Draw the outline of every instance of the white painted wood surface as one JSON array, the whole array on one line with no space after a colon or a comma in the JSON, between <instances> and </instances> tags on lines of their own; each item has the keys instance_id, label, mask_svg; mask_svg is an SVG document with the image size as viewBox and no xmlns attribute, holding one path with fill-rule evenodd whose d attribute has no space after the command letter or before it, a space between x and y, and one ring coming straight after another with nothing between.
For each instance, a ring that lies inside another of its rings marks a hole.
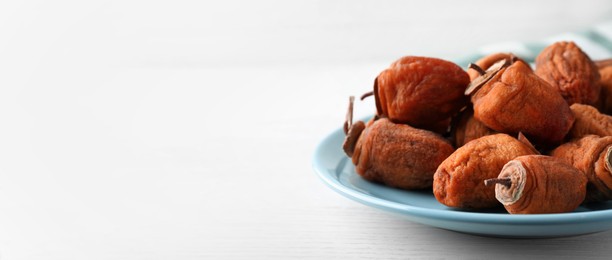
<instances>
[{"instance_id":1,"label":"white painted wood surface","mask_svg":"<svg viewBox=\"0 0 612 260\"><path fill-rule=\"evenodd\" d=\"M478 237L427 227L353 202L328 189L311 170L311 158L315 145L327 134L341 125L346 109L346 96L360 94L369 88L374 77L392 61L405 54L428 55L451 59L463 56L479 46L498 42L539 39L566 31L577 30L611 18L612 6L608 1L542 1L476 2L314 1L265 1L211 1L111 1L91 3L80 1L24 1L0 4L0 255L0 259L416 259L505 259L551 257L562 259L608 259L611 252L612 232L557 239L519 240ZM364 102L357 109L357 116L372 113L372 103Z\"/></svg>"}]
</instances>

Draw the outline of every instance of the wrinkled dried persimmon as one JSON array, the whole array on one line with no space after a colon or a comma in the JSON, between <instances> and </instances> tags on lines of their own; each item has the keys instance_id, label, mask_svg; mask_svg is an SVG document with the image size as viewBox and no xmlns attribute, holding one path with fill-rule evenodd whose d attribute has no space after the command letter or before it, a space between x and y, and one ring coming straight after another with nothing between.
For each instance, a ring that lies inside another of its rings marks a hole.
<instances>
[{"instance_id":1,"label":"wrinkled dried persimmon","mask_svg":"<svg viewBox=\"0 0 612 260\"><path fill-rule=\"evenodd\" d=\"M534 74L527 64L519 60L509 64L504 59L487 70L487 74L472 81L466 92L471 95L475 118L493 130L514 135L522 132L536 143L547 145L555 145L561 143L575 120L568 105L559 93L547 83Z\"/></svg>"},{"instance_id":2,"label":"wrinkled dried persimmon","mask_svg":"<svg viewBox=\"0 0 612 260\"><path fill-rule=\"evenodd\" d=\"M396 61L388 68L380 73L375 81L373 94L375 95L377 110L377 114L382 117L386 117L393 122L410 124L412 126L426 129L448 119L469 103L469 99L462 94L469 83L469 76L462 68L451 62L435 58L411 56L406 56Z\"/></svg>"},{"instance_id":3,"label":"wrinkled dried persimmon","mask_svg":"<svg viewBox=\"0 0 612 260\"><path fill-rule=\"evenodd\" d=\"M551 152L551 155L560 159L580 170L588 178L587 193L587 201L603 201L612 199L612 136L601 137L593 135L588 135L583 137L561 145Z\"/></svg>"},{"instance_id":4,"label":"wrinkled dried persimmon","mask_svg":"<svg viewBox=\"0 0 612 260\"><path fill-rule=\"evenodd\" d=\"M456 122L453 123L451 134L455 144L455 147L461 147L466 143L472 140L480 138L480 137L497 133L497 132L489 128L481 122L473 117L473 111L470 107L460 113L456 118Z\"/></svg>"},{"instance_id":5,"label":"wrinkled dried persimmon","mask_svg":"<svg viewBox=\"0 0 612 260\"><path fill-rule=\"evenodd\" d=\"M489 184L495 183L495 198L502 203L508 212L512 214L539 214L572 212L585 200L587 179L579 170L557 158L541 155L526 155L517 157L505 164L497 178L485 180L485 185L494 186Z\"/></svg>"},{"instance_id":6,"label":"wrinkled dried persimmon","mask_svg":"<svg viewBox=\"0 0 612 260\"><path fill-rule=\"evenodd\" d=\"M440 164L434 176L433 189L436 199L441 203L447 206L451 207L471 209L478 209L494 207L500 203L495 199L494 188L485 186L484 180L497 177L500 171L507 162L519 156L534 154L533 148L518 140L506 134L493 134L473 140L460 147Z\"/></svg>"},{"instance_id":7,"label":"wrinkled dried persimmon","mask_svg":"<svg viewBox=\"0 0 612 260\"><path fill-rule=\"evenodd\" d=\"M587 105L575 103L570 108L575 118L575 121L568 135L570 139L575 138L579 138L588 135L608 136L612 136L612 116L600 113L595 107Z\"/></svg>"},{"instance_id":8,"label":"wrinkled dried persimmon","mask_svg":"<svg viewBox=\"0 0 612 260\"><path fill-rule=\"evenodd\" d=\"M382 118L371 121L366 124L361 121L352 123L352 98L347 117L346 137L343 147L346 154L352 158L357 173L366 180L383 183L389 186L405 189L421 189L431 187L434 173L440 163L455 150L449 141L432 132L414 128L405 124L396 124L386 118Z\"/></svg>"},{"instance_id":9,"label":"wrinkled dried persimmon","mask_svg":"<svg viewBox=\"0 0 612 260\"><path fill-rule=\"evenodd\" d=\"M569 105L576 103L596 105L600 94L600 87L599 83L600 77L597 67L591 59L573 42L560 41L546 47L535 59L535 74L543 79L552 86L557 89Z\"/></svg>"}]
</instances>

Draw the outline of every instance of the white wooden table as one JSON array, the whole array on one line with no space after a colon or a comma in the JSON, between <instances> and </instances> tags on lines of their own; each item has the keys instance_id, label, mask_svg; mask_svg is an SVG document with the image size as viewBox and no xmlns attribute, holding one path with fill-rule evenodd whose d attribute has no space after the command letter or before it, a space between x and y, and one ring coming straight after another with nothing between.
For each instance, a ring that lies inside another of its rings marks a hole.
<instances>
[{"instance_id":1,"label":"white wooden table","mask_svg":"<svg viewBox=\"0 0 612 260\"><path fill-rule=\"evenodd\" d=\"M604 21L612 11L612 5L605 1L596 1L585 7L578 1L541 1L528 10L522 10L528 2L491 4L484 0L475 3L479 8L452 1L426 4L382 2L290 2L269 1L213 3L189 2L108 1L99 3L30 1L0 4L0 255L0 259L389 259L401 258L482 259L554 257L558 259L607 259L612 251L612 232L565 238L532 240L487 238L457 233L417 224L348 200L325 186L312 171L311 158L317 143L343 122L347 97L368 91L375 76L398 56L409 54L428 55L451 59L459 57L479 46L502 41L537 39ZM479 20L521 15L514 25L477 24ZM357 107L357 116L372 113L372 103L364 102ZM484 10L479 19L468 13L476 8ZM506 32L490 30L506 25Z\"/></svg>"}]
</instances>

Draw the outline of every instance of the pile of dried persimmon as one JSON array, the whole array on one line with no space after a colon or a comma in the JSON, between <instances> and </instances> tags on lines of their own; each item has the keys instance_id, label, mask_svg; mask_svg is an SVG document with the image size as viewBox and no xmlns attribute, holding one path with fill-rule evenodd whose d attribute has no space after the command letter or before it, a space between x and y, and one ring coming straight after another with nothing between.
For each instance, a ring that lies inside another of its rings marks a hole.
<instances>
[{"instance_id":1,"label":"pile of dried persimmon","mask_svg":"<svg viewBox=\"0 0 612 260\"><path fill-rule=\"evenodd\" d=\"M373 90L361 97L375 96L376 113L372 120L352 122L354 97L351 97L344 129L346 137L342 147L354 164L357 173L367 180L402 189L433 189L434 196L441 203L449 207L474 210L503 206L511 214L557 213L573 211L582 203L612 200L612 60L592 61L574 42L557 42L544 49L535 59L535 70L523 60L509 53L498 53L487 56L470 65L467 72L454 63L436 58L409 56L401 58L379 74L374 83Z\"/></svg>"}]
</instances>

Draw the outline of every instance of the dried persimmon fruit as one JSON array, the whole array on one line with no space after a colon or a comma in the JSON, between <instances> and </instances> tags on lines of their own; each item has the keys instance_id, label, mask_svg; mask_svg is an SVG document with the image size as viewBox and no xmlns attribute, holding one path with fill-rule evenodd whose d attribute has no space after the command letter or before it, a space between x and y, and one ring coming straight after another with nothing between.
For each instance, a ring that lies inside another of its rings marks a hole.
<instances>
[{"instance_id":1,"label":"dried persimmon fruit","mask_svg":"<svg viewBox=\"0 0 612 260\"><path fill-rule=\"evenodd\" d=\"M562 160L580 170L585 175L588 180L587 191L587 201L603 201L612 199L612 136L601 137L593 135L588 135L583 137L561 145L551 152L551 156L556 157Z\"/></svg>"},{"instance_id":2,"label":"dried persimmon fruit","mask_svg":"<svg viewBox=\"0 0 612 260\"><path fill-rule=\"evenodd\" d=\"M576 168L557 158L543 155L527 155L518 157L506 163L497 178L485 180L485 185L490 186L495 182L495 198L502 203L508 212L512 214L532 214L561 213L574 211L585 199L586 193L587 178Z\"/></svg>"},{"instance_id":3,"label":"dried persimmon fruit","mask_svg":"<svg viewBox=\"0 0 612 260\"><path fill-rule=\"evenodd\" d=\"M498 176L500 171L507 162L519 156L534 154L533 148L518 140L506 134L493 134L476 139L469 142L456 150L440 164L434 175L433 189L434 195L438 201L446 206L467 209L478 209L494 207L500 203L495 199L494 186L486 187L483 180L494 178Z\"/></svg>"},{"instance_id":4,"label":"dried persimmon fruit","mask_svg":"<svg viewBox=\"0 0 612 260\"><path fill-rule=\"evenodd\" d=\"M411 126L426 129L443 121L455 114L470 101L462 94L469 83L469 76L462 68L451 62L439 59L427 57L406 56L392 63L390 67L380 73L375 81L373 93L376 100L377 114L382 117L386 117L393 122L410 124Z\"/></svg>"},{"instance_id":5,"label":"dried persimmon fruit","mask_svg":"<svg viewBox=\"0 0 612 260\"><path fill-rule=\"evenodd\" d=\"M470 108L468 108L463 111L456 117L456 121L452 126L451 134L455 144L455 147L461 147L466 143L472 140L480 138L480 137L497 133L497 132L489 128L481 122L473 117L473 110Z\"/></svg>"},{"instance_id":6,"label":"dried persimmon fruit","mask_svg":"<svg viewBox=\"0 0 612 260\"><path fill-rule=\"evenodd\" d=\"M383 183L389 186L404 189L424 189L432 186L433 175L439 164L455 150L450 142L435 133L425 130L417 129L405 124L396 124L386 118L382 118L371 121L366 124L361 121L352 123L352 105L349 105L349 110L345 131L347 135L343 146L345 153L353 160L356 172L366 180Z\"/></svg>"},{"instance_id":7,"label":"dried persimmon fruit","mask_svg":"<svg viewBox=\"0 0 612 260\"><path fill-rule=\"evenodd\" d=\"M595 105L599 98L600 92L600 87L599 83L600 77L597 66L574 42L561 41L548 46L535 58L535 74L542 78L548 83L558 90L569 105L576 103Z\"/></svg>"},{"instance_id":8,"label":"dried persimmon fruit","mask_svg":"<svg viewBox=\"0 0 612 260\"><path fill-rule=\"evenodd\" d=\"M575 121L568 135L571 139L582 137L588 135L608 136L612 136L612 116L600 113L595 107L587 105L575 103L570 108L575 118Z\"/></svg>"},{"instance_id":9,"label":"dried persimmon fruit","mask_svg":"<svg viewBox=\"0 0 612 260\"><path fill-rule=\"evenodd\" d=\"M567 104L563 98L555 89L532 72L527 64L519 60L509 64L506 60L502 60L492 66L480 77L473 80L465 93L471 96L475 118L490 128L499 132L515 135L521 132L537 144L556 145L562 142L574 122L574 118Z\"/></svg>"}]
</instances>

